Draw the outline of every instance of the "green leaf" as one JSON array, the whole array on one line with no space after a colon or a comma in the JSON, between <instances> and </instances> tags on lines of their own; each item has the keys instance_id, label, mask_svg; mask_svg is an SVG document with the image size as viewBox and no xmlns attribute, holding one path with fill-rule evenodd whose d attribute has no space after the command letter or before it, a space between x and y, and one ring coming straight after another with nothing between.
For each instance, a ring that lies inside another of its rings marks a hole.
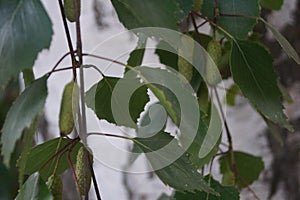
<instances>
[{"instance_id":1,"label":"green leaf","mask_svg":"<svg viewBox=\"0 0 300 200\"><path fill-rule=\"evenodd\" d=\"M223 1L218 1L218 7L219 13L223 14L227 14L232 16L223 16L219 15L217 17L217 25L221 27L231 34L231 35L237 39L246 39L249 33L257 22L257 20L252 18L242 17L241 16L259 17L260 13L258 2L257 0L225 0L227 1L221 0ZM215 9L214 1L210 0L203 0L202 10L201 11L203 15L211 19L214 17L214 7ZM233 16L231 15L239 15L237 16Z\"/></svg>"},{"instance_id":2,"label":"green leaf","mask_svg":"<svg viewBox=\"0 0 300 200\"><path fill-rule=\"evenodd\" d=\"M213 104L210 103L209 109L208 113L205 113L201 112L201 118L199 122L199 126L197 134L192 144L189 148L188 151L190 154L190 159L198 169L202 167L210 161L213 156L218 152L222 134L222 125L220 117L218 112L216 108Z\"/></svg>"},{"instance_id":3,"label":"green leaf","mask_svg":"<svg viewBox=\"0 0 300 200\"><path fill-rule=\"evenodd\" d=\"M247 184L251 184L256 180L257 180L260 174L263 170L264 168L264 164L261 157L254 156L246 153L235 151L233 153L235 161L237 172L233 171L232 168L233 164L231 158L230 153L227 154L221 157L220 157L219 161L220 165L220 171L222 175L223 173L222 183L225 185L230 185L234 184L242 188L246 186L244 182L245 180ZM244 181L241 180L244 179Z\"/></svg>"},{"instance_id":4,"label":"green leaf","mask_svg":"<svg viewBox=\"0 0 300 200\"><path fill-rule=\"evenodd\" d=\"M130 56L127 62L127 66L128 65L132 67L140 66L142 63L145 51L145 49L147 41L147 37L143 34L139 34L138 37L139 37L138 42L136 49L133 50L130 54ZM128 68L126 68L125 71L128 71Z\"/></svg>"},{"instance_id":5,"label":"green leaf","mask_svg":"<svg viewBox=\"0 0 300 200\"><path fill-rule=\"evenodd\" d=\"M278 31L270 24L266 21L264 19L260 18L260 19L272 33L275 38L283 49L288 56L293 59L296 63L300 65L300 58L297 52L291 45L283 35Z\"/></svg>"},{"instance_id":6,"label":"green leaf","mask_svg":"<svg viewBox=\"0 0 300 200\"><path fill-rule=\"evenodd\" d=\"M288 104L292 104L294 102L293 99L287 90L287 88L286 88L282 85L280 81L278 81L278 86L282 94L283 101L284 99Z\"/></svg>"},{"instance_id":7,"label":"green leaf","mask_svg":"<svg viewBox=\"0 0 300 200\"><path fill-rule=\"evenodd\" d=\"M259 0L260 5L265 8L267 8L273 10L280 10L283 4L283 0Z\"/></svg>"},{"instance_id":8,"label":"green leaf","mask_svg":"<svg viewBox=\"0 0 300 200\"><path fill-rule=\"evenodd\" d=\"M97 91L97 88L98 84L94 84L93 86L89 88L89 90L85 93L85 97L86 105L91 109L94 111L96 110L95 105L95 95Z\"/></svg>"},{"instance_id":9,"label":"green leaf","mask_svg":"<svg viewBox=\"0 0 300 200\"><path fill-rule=\"evenodd\" d=\"M34 138L35 132L37 128L38 123L37 122L37 116L33 121L29 128L24 130L23 144L23 148L21 153L20 158L18 161L19 173L19 188L23 184L25 172L25 169L28 157L28 151L31 149L33 140Z\"/></svg>"},{"instance_id":10,"label":"green leaf","mask_svg":"<svg viewBox=\"0 0 300 200\"><path fill-rule=\"evenodd\" d=\"M204 116L202 114L201 118L204 117L207 117L209 113L211 106L211 100L210 100L208 88L205 82L203 81L201 81L199 88L197 92L197 95L199 107L200 111L204 113Z\"/></svg>"},{"instance_id":11,"label":"green leaf","mask_svg":"<svg viewBox=\"0 0 300 200\"><path fill-rule=\"evenodd\" d=\"M56 172L56 174L60 174L70 167L67 156L68 152L66 147L71 147L71 141L67 139L63 138L57 138L48 141L33 148L28 152L28 158L25 169L25 174L30 175L38 171L43 179L46 180L50 176ZM82 144L78 142L73 148L70 155L72 163L76 163L76 159L77 153ZM63 153L56 156L54 155L60 151L63 147L65 147L64 151L60 152ZM55 170L57 164L57 168L55 172Z\"/></svg>"},{"instance_id":12,"label":"green leaf","mask_svg":"<svg viewBox=\"0 0 300 200\"><path fill-rule=\"evenodd\" d=\"M201 10L203 2L203 0L194 0L193 6L192 7L192 11L195 12L199 12Z\"/></svg>"},{"instance_id":13,"label":"green leaf","mask_svg":"<svg viewBox=\"0 0 300 200\"><path fill-rule=\"evenodd\" d=\"M8 113L4 124L1 138L2 148L2 154L4 159L4 163L9 167L11 154L14 150L16 142L20 139L22 135L22 131L27 127L29 127L32 121L43 108L47 95L47 77L45 76L39 79L38 79L28 86L25 90L16 100L10 109Z\"/></svg>"},{"instance_id":14,"label":"green leaf","mask_svg":"<svg viewBox=\"0 0 300 200\"><path fill-rule=\"evenodd\" d=\"M235 106L235 103L236 97L239 93L240 91L239 87L235 84L233 84L228 90L226 93L226 97L225 98L227 105L231 106Z\"/></svg>"},{"instance_id":15,"label":"green leaf","mask_svg":"<svg viewBox=\"0 0 300 200\"><path fill-rule=\"evenodd\" d=\"M183 111L188 115L188 111L183 110L183 106L186 109L196 108L190 106L196 106L196 99L193 94L193 90L186 85L186 80L182 79L181 77L177 76L176 72L157 68L141 67L139 69L142 76L142 80L146 83L148 87L154 94L157 97L168 113L170 117L176 125L179 125L181 119L179 117ZM184 116L187 117L196 117L194 116ZM191 112L195 112L193 109Z\"/></svg>"},{"instance_id":16,"label":"green leaf","mask_svg":"<svg viewBox=\"0 0 300 200\"><path fill-rule=\"evenodd\" d=\"M161 63L174 69L177 71L178 71L178 65L177 67L178 59L178 55L173 53L173 52L177 52L171 45L166 42L162 40L158 43L156 48L155 50L155 54L157 54L159 58ZM201 45L206 49L209 42L212 38L211 36L204 34L201 33L200 35L201 41ZM193 39L197 41L198 40L198 36L196 32L194 31L190 31L189 34ZM194 52L197 53L199 52ZM193 55L196 56L198 55Z\"/></svg>"},{"instance_id":17,"label":"green leaf","mask_svg":"<svg viewBox=\"0 0 300 200\"><path fill-rule=\"evenodd\" d=\"M29 151L32 146L32 144L37 127L38 123L37 124L38 118L36 117L33 121L30 126L30 128L24 130L23 143L22 151L20 157L18 165L19 167L19 176L18 180L19 184L19 187L20 189L24 181L24 177L25 173L24 171L26 166L27 158L27 152ZM32 69L26 69L22 71L23 75L24 82L25 86L26 87L32 83L35 79L35 77Z\"/></svg>"},{"instance_id":18,"label":"green leaf","mask_svg":"<svg viewBox=\"0 0 300 200\"><path fill-rule=\"evenodd\" d=\"M134 144L131 150L132 154L131 153L127 163L127 167L131 166L143 152L136 144Z\"/></svg>"},{"instance_id":19,"label":"green leaf","mask_svg":"<svg viewBox=\"0 0 300 200\"><path fill-rule=\"evenodd\" d=\"M202 122L202 117L205 117L207 113L201 113L201 119L196 116L200 114L198 103L193 101L195 97L192 89L188 90L178 77L171 77L172 73L165 71L167 70L153 69L143 67L141 74L145 80L153 80L157 79L167 81L167 83L163 83L160 85L156 85L152 84L150 88L158 98L173 121L179 127L181 135L178 138L184 148L191 148L187 151L192 154L191 159L198 168L202 166L217 152L219 139L221 134L221 124L218 112L214 106L212 110L207 111L212 115L209 114L212 120L206 124ZM187 126L182 126L183 123ZM168 85L168 88L164 87ZM160 95L156 95L157 92ZM189 140L193 137L191 141Z\"/></svg>"},{"instance_id":20,"label":"green leaf","mask_svg":"<svg viewBox=\"0 0 300 200\"><path fill-rule=\"evenodd\" d=\"M278 126L268 119L264 117L263 118L265 122L268 127L267 133L271 134L271 135L278 143L280 145L283 147L284 144L281 133L280 132L280 128L279 130Z\"/></svg>"},{"instance_id":21,"label":"green leaf","mask_svg":"<svg viewBox=\"0 0 300 200\"><path fill-rule=\"evenodd\" d=\"M156 50L155 48L155 53L158 55L160 62L161 63L178 71L178 65L177 67L178 59L178 55L171 52L176 52L176 50L170 45L166 42L164 41L160 41L157 45ZM168 50L169 49L171 50Z\"/></svg>"},{"instance_id":22,"label":"green leaf","mask_svg":"<svg viewBox=\"0 0 300 200\"><path fill-rule=\"evenodd\" d=\"M200 168L205 166L203 165L206 165L210 163L212 158L216 155L219 150L219 146L221 142L221 134L219 138L217 141L212 147L210 151L208 151L208 152L205 156L200 158L199 155L199 147L196 146L200 144L194 143L192 144L190 149L187 151L190 152L190 159L196 167L198 169L202 169ZM209 146L203 143L205 149L205 146Z\"/></svg>"},{"instance_id":23,"label":"green leaf","mask_svg":"<svg viewBox=\"0 0 300 200\"><path fill-rule=\"evenodd\" d=\"M241 90L245 97L249 99L250 103L259 111L264 115L274 122L289 129L291 128L284 113L282 112L283 107L280 101L281 93L277 85L278 78L273 69L272 58L268 51L260 44L248 41L238 41L233 44L230 61L233 78L235 82Z\"/></svg>"},{"instance_id":24,"label":"green leaf","mask_svg":"<svg viewBox=\"0 0 300 200\"><path fill-rule=\"evenodd\" d=\"M214 17L214 13L215 1L205 0L203 0L203 2L201 10L200 10L203 15L211 19ZM218 8L220 5L219 3Z\"/></svg>"},{"instance_id":25,"label":"green leaf","mask_svg":"<svg viewBox=\"0 0 300 200\"><path fill-rule=\"evenodd\" d=\"M107 120L108 122L135 128L136 124L131 123L131 119L134 121L136 123L147 102L149 101L149 97L147 93L147 87L141 85L138 78L130 79L131 78L121 79L113 77L104 77L97 85L96 93L94 93L94 86L88 91L86 95L88 96L89 101L87 102L88 107L92 108L94 107L98 118ZM117 99L113 97L113 92L117 83L118 83L118 88L119 90L115 93L121 92L125 94L123 95L128 95L130 91L129 91L132 87L137 86L142 86L137 89L130 98L129 104L130 116L126 115L126 110L127 108L123 106L125 97L120 94L123 98ZM113 116L112 105L113 100L117 106L118 115L121 116L121 120L116 121L115 118L117 116ZM88 103L94 103L90 100L94 96L95 102L95 106ZM129 119L127 118L132 117Z\"/></svg>"},{"instance_id":26,"label":"green leaf","mask_svg":"<svg viewBox=\"0 0 300 200\"><path fill-rule=\"evenodd\" d=\"M171 45L164 41L160 41L157 46L155 50L155 52L158 56L160 60L161 63L167 66L172 68L177 71L179 71L178 64L178 49L174 49ZM202 78L198 70L197 70L194 65L192 75L193 73L192 79L189 84L193 87L194 91L197 91L201 82ZM201 44L205 49L212 38L209 36L204 34L200 34L201 42ZM198 40L198 35L194 32L196 31L191 31L187 34L196 41ZM193 57L194 59L198 59L199 58L198 51L194 51L193 53ZM192 49L190 45L188 50ZM198 61L194 60L195 64Z\"/></svg>"},{"instance_id":27,"label":"green leaf","mask_svg":"<svg viewBox=\"0 0 300 200\"><path fill-rule=\"evenodd\" d=\"M44 181L41 180L39 174L35 173L36 174L33 174L29 177L20 190L18 196L17 194L16 200L52 200L53 198L47 186Z\"/></svg>"},{"instance_id":28,"label":"green leaf","mask_svg":"<svg viewBox=\"0 0 300 200\"><path fill-rule=\"evenodd\" d=\"M148 109L144 115L142 117L140 121L140 127L138 127L137 133L138 137L148 137L154 135L154 134L164 130L166 125L167 119L167 114L163 108L161 104L157 103L150 105ZM141 149L138 145L134 143L133 147L131 152L133 153L130 157L128 163L130 165L134 162L143 151Z\"/></svg>"},{"instance_id":29,"label":"green leaf","mask_svg":"<svg viewBox=\"0 0 300 200\"><path fill-rule=\"evenodd\" d=\"M185 153L176 160L172 161L171 155L175 152L183 152L183 150L177 143L172 136L164 132L160 132L155 135L151 137L145 138L134 138L133 141L137 145L142 149L155 172L160 179L167 185L177 190L182 191L188 191L193 192L197 190L211 193L215 194L217 193L208 186L189 159L187 154ZM172 148L165 149L162 151L159 150L172 143ZM170 165L160 169L160 166L171 161Z\"/></svg>"},{"instance_id":30,"label":"green leaf","mask_svg":"<svg viewBox=\"0 0 300 200\"><path fill-rule=\"evenodd\" d=\"M24 69L22 72L23 77L25 86L26 87L32 83L35 79L34 73L32 68L28 68L30 69Z\"/></svg>"},{"instance_id":31,"label":"green leaf","mask_svg":"<svg viewBox=\"0 0 300 200\"><path fill-rule=\"evenodd\" d=\"M220 16L218 19L218 25L219 25L226 30L237 39L246 39L248 36L248 34L252 29L257 22L257 20L256 19L240 17ZM220 3L219 12L223 14L240 15L256 17L259 17L260 13L259 5L258 4L257 0L231 0L230 2L226 1L219 1Z\"/></svg>"},{"instance_id":32,"label":"green leaf","mask_svg":"<svg viewBox=\"0 0 300 200\"><path fill-rule=\"evenodd\" d=\"M219 196L208 194L210 193L200 192L192 193L188 192L186 193L176 192L174 196L175 199L178 200L224 200L239 200L239 194L238 190L234 187L230 186L225 186L221 185L218 181L214 180L210 175L206 175L205 179L214 190L220 194Z\"/></svg>"},{"instance_id":33,"label":"green leaf","mask_svg":"<svg viewBox=\"0 0 300 200\"><path fill-rule=\"evenodd\" d=\"M49 48L53 32L51 22L43 6L39 0L2 0L0 3L0 55L1 58L0 63L0 88L3 88L8 82L10 78L15 77L24 69L32 67L37 56L40 51L45 48Z\"/></svg>"},{"instance_id":34,"label":"green leaf","mask_svg":"<svg viewBox=\"0 0 300 200\"><path fill-rule=\"evenodd\" d=\"M139 137L144 136L142 137L150 136L165 129L165 128L167 121L167 114L165 110L161 104L157 103L153 104L152 104L146 112L140 122L140 127L138 127L138 129L137 133Z\"/></svg>"},{"instance_id":35,"label":"green leaf","mask_svg":"<svg viewBox=\"0 0 300 200\"><path fill-rule=\"evenodd\" d=\"M152 85L148 85L151 90L159 100L162 106L167 110L168 114L173 121L178 127L179 125L181 113L181 109L178 100L172 91L165 87L157 84L150 84Z\"/></svg>"},{"instance_id":36,"label":"green leaf","mask_svg":"<svg viewBox=\"0 0 300 200\"><path fill-rule=\"evenodd\" d=\"M177 30L177 22L182 19L177 17L182 17L183 12L179 7L178 3L174 0L163 0L165 1L157 0L146 1L134 0L112 0L112 3L118 15L119 19L127 29L131 29L143 27L160 27L172 29Z\"/></svg>"},{"instance_id":37,"label":"green leaf","mask_svg":"<svg viewBox=\"0 0 300 200\"><path fill-rule=\"evenodd\" d=\"M181 7L181 11L178 15L177 13L177 18L180 19L184 19L187 15L188 17L188 15L192 9L192 8L194 1L195 0L175 0L179 5L180 9Z\"/></svg>"},{"instance_id":38,"label":"green leaf","mask_svg":"<svg viewBox=\"0 0 300 200\"><path fill-rule=\"evenodd\" d=\"M177 200L172 197L170 197L164 193L161 195L160 196L157 200Z\"/></svg>"},{"instance_id":39,"label":"green leaf","mask_svg":"<svg viewBox=\"0 0 300 200\"><path fill-rule=\"evenodd\" d=\"M20 187L16 184L17 180L17 174L18 172L15 166L13 167L15 168L9 168L11 169L6 168L2 161L1 163L0 161L0 172L1 176L0 183L0 193L1 199L14 199L15 195L16 197L16 192Z\"/></svg>"}]
</instances>

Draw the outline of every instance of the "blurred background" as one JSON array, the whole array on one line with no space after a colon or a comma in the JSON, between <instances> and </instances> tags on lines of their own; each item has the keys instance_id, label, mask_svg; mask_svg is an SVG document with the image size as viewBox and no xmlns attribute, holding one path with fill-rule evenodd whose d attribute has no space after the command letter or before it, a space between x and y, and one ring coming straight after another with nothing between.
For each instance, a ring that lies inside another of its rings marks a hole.
<instances>
[{"instance_id":1,"label":"blurred background","mask_svg":"<svg viewBox=\"0 0 300 200\"><path fill-rule=\"evenodd\" d=\"M289 133L285 130L274 127L283 141L283 145L273 138L260 116L255 112L244 98L237 96L235 107L227 107L227 118L233 137L234 149L248 152L263 157L265 168L258 181L251 185L253 189L261 199L268 199L279 200L283 199L296 200L300 199L300 67L285 55L278 44L266 30L262 24L258 24L254 30L262 34L261 40L269 47L274 58L275 67L281 81L294 101L290 104L286 104L286 112L295 129L295 133ZM126 30L119 21L110 1L91 0L82 2L81 18L82 22L83 47L85 52L96 52L107 57L114 58L119 55L124 55L119 59L126 63L129 54L123 54L127 50L133 50L136 45L136 39L129 34L120 41L116 40L113 45L103 45L99 49L97 45L103 43L112 36ZM127 200L155 200L164 192L168 194L172 193L171 189L165 186L151 173L132 174L113 169L96 159L94 164L101 195L104 200L122 199ZM72 77L70 72L55 73L55 78L50 78L48 82L49 93L44 111L39 117L39 133L36 139L36 143L59 136L58 119L60 100L64 84L68 83ZM42 0L42 1L52 20L54 33L50 49L41 52L34 66L34 72L38 78L50 70L59 58L68 51L58 5L55 1ZM300 1L294 0L285 0L281 11L274 11L262 10L262 15L284 35L300 54ZM13 199L16 195L18 185L16 168L7 169L0 162L0 199ZM0 127L2 127L7 111L24 86L16 80L11 82L5 90L0 92ZM67 171L64 175L64 199L77 199L76 191L71 173ZM98 61L97 66L103 69L107 75L121 76L123 69L111 67L107 68L107 64ZM88 109L88 115L95 126L99 126L104 130L110 130L119 131L106 122L93 122L93 112ZM87 79L86 90L102 77L88 70L85 76L90 78ZM125 166L129 160L104 150L105 155L116 159L120 166ZM217 161L213 166L213 174L217 179L221 179ZM241 199L252 199L251 193L245 188L241 194ZM116 145L127 148L126 144L121 141L112 141ZM150 61L157 59L154 54L147 55ZM61 66L71 66L67 58ZM90 199L95 199L92 187ZM86 64L97 61L85 59ZM204 27L203 31L209 31L209 27ZM70 26L71 30L74 33L74 27ZM75 41L75 34L72 39ZM17 156L12 160L16 161Z\"/></svg>"}]
</instances>

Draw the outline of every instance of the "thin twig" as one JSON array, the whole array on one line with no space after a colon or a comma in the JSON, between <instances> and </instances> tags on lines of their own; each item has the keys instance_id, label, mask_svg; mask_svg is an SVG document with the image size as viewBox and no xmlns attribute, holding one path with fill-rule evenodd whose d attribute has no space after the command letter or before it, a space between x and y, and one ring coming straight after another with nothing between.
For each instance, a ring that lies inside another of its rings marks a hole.
<instances>
[{"instance_id":1,"label":"thin twig","mask_svg":"<svg viewBox=\"0 0 300 200\"><path fill-rule=\"evenodd\" d=\"M215 157L216 156L212 157L209 169L209 173L212 174L212 170L213 164Z\"/></svg>"},{"instance_id":2,"label":"thin twig","mask_svg":"<svg viewBox=\"0 0 300 200\"><path fill-rule=\"evenodd\" d=\"M223 156L229 153L227 152L222 152L215 154L215 157L219 156Z\"/></svg>"},{"instance_id":3,"label":"thin twig","mask_svg":"<svg viewBox=\"0 0 300 200\"><path fill-rule=\"evenodd\" d=\"M228 151L232 151L233 147L232 149L232 140L231 133L229 129L228 123L227 123L225 114L223 110L222 105L220 100L219 95L217 92L216 88L214 86L213 90L215 93L216 97L220 112L221 112L222 119L223 119L226 132L228 141Z\"/></svg>"},{"instance_id":4,"label":"thin twig","mask_svg":"<svg viewBox=\"0 0 300 200\"><path fill-rule=\"evenodd\" d=\"M207 21L212 25L224 33L231 39L235 42L236 42L235 38L228 32L224 29L221 27L217 25L217 23L210 19L204 16L199 13L195 12L193 12L195 15L205 20L206 21Z\"/></svg>"},{"instance_id":5,"label":"thin twig","mask_svg":"<svg viewBox=\"0 0 300 200\"><path fill-rule=\"evenodd\" d=\"M209 176L208 174L209 178L208 181L208 185L211 186L212 172L213 163L215 158L215 157L216 156L212 157L209 168ZM207 191L206 200L210 199L209 198L210 193L208 192Z\"/></svg>"},{"instance_id":6,"label":"thin twig","mask_svg":"<svg viewBox=\"0 0 300 200\"><path fill-rule=\"evenodd\" d=\"M81 112L80 123L80 132L83 137L82 139L85 144L86 142L86 133L87 135L86 118L85 102L84 79L83 63L82 48L81 30L80 21L80 0L74 0L75 5L76 25L76 34L77 52L78 60L79 58L78 64L80 67L79 71L80 75L80 88ZM92 164L90 162L89 158L89 154L85 148L84 154L84 158L85 174L87 174L89 169L93 176L93 181L95 190L98 191L97 198L99 200L101 200L101 198L97 182L95 178L95 176ZM84 184L84 192L85 200L89 200L88 181L89 181L85 175Z\"/></svg>"},{"instance_id":7,"label":"thin twig","mask_svg":"<svg viewBox=\"0 0 300 200\"><path fill-rule=\"evenodd\" d=\"M67 159L69 163L69 165L71 169L73 176L74 177L78 192L79 196L80 196L81 187L80 186L79 181L77 176L76 171L74 167L74 165L71 158L71 155L70 155L74 146L73 144L68 150L67 157Z\"/></svg>"},{"instance_id":8,"label":"thin twig","mask_svg":"<svg viewBox=\"0 0 300 200\"><path fill-rule=\"evenodd\" d=\"M39 170L40 171L44 170L45 167L57 156L62 153L65 153L67 149L71 144L79 142L80 138L78 137L72 140L67 144L64 146L53 155L43 164Z\"/></svg>"},{"instance_id":9,"label":"thin twig","mask_svg":"<svg viewBox=\"0 0 300 200\"><path fill-rule=\"evenodd\" d=\"M55 73L56 69L59 65L67 56L71 54L72 53L68 52L64 54L57 62L52 69L48 74L49 77L54 71Z\"/></svg>"},{"instance_id":10,"label":"thin twig","mask_svg":"<svg viewBox=\"0 0 300 200\"><path fill-rule=\"evenodd\" d=\"M88 158L90 169L91 174L93 183L94 185L96 195L98 200L101 200L101 197L98 185L95 174L92 162L90 156L88 156Z\"/></svg>"},{"instance_id":11,"label":"thin twig","mask_svg":"<svg viewBox=\"0 0 300 200\"><path fill-rule=\"evenodd\" d=\"M225 128L226 130L228 141L228 152L230 155L232 165L231 167L233 171L247 188L253 195L257 200L261 199L256 195L256 194L251 188L247 182L240 174L236 166L235 158L233 150L232 142L232 138L225 116L222 106L219 96L215 87L213 89L215 93L217 100L218 105L223 119Z\"/></svg>"},{"instance_id":12,"label":"thin twig","mask_svg":"<svg viewBox=\"0 0 300 200\"><path fill-rule=\"evenodd\" d=\"M100 69L93 65L85 65L82 67L87 68L93 68L95 70L104 78L106 77L102 71Z\"/></svg>"},{"instance_id":13,"label":"thin twig","mask_svg":"<svg viewBox=\"0 0 300 200\"><path fill-rule=\"evenodd\" d=\"M72 67L65 67L63 68L56 69L52 71L50 72L52 73L62 71L70 70L74 68ZM78 68L78 67L77 66L77 68Z\"/></svg>"},{"instance_id":14,"label":"thin twig","mask_svg":"<svg viewBox=\"0 0 300 200\"><path fill-rule=\"evenodd\" d=\"M88 53L82 53L82 57L83 56L93 57L99 59L104 60L115 63L128 68L130 69L134 67L131 67L123 63L116 60L111 59L106 57L101 56Z\"/></svg>"},{"instance_id":15,"label":"thin twig","mask_svg":"<svg viewBox=\"0 0 300 200\"><path fill-rule=\"evenodd\" d=\"M201 24L197 25L197 28L199 28L209 22L207 21L203 21Z\"/></svg>"},{"instance_id":16,"label":"thin twig","mask_svg":"<svg viewBox=\"0 0 300 200\"><path fill-rule=\"evenodd\" d=\"M103 136L112 137L124 139L128 140L132 140L133 139L125 136L112 134L106 133L92 132L91 132L87 134L89 136L94 135Z\"/></svg>"},{"instance_id":17,"label":"thin twig","mask_svg":"<svg viewBox=\"0 0 300 200\"><path fill-rule=\"evenodd\" d=\"M227 144L223 142L221 142L220 145L222 145L226 147L228 147L228 144Z\"/></svg>"},{"instance_id":18,"label":"thin twig","mask_svg":"<svg viewBox=\"0 0 300 200\"><path fill-rule=\"evenodd\" d=\"M242 177L237 168L236 165L233 165L232 167L233 171L238 177L242 183L246 186L248 190L252 193L256 200L260 200L260 199L257 195L254 190L253 191L251 187L250 187L248 183L244 178L245 177Z\"/></svg>"},{"instance_id":19,"label":"thin twig","mask_svg":"<svg viewBox=\"0 0 300 200\"><path fill-rule=\"evenodd\" d=\"M219 11L218 4L218 0L214 0L214 14L213 21L216 25L217 23ZM213 27L213 37L215 40L216 34L216 27Z\"/></svg>"},{"instance_id":20,"label":"thin twig","mask_svg":"<svg viewBox=\"0 0 300 200\"><path fill-rule=\"evenodd\" d=\"M199 32L198 29L195 18L194 17L193 13L190 13L191 19L192 19L192 23L194 27L195 33L196 31L197 39L199 44L202 45L201 37Z\"/></svg>"},{"instance_id":21,"label":"thin twig","mask_svg":"<svg viewBox=\"0 0 300 200\"><path fill-rule=\"evenodd\" d=\"M96 67L92 65L83 65L83 68L92 68L98 72L102 77L106 77L101 70ZM63 67L65 68L55 69L52 71L48 73L48 74L61 71L64 71L69 70L74 68L72 67ZM79 68L79 66L75 67L78 68Z\"/></svg>"},{"instance_id":22,"label":"thin twig","mask_svg":"<svg viewBox=\"0 0 300 200\"><path fill-rule=\"evenodd\" d=\"M75 57L75 53L73 47L71 38L69 29L67 23L63 5L62 0L58 0L61 14L63 22L65 32L67 39L67 41L69 49L71 55L71 59L73 70L73 80L76 81L76 66L77 62Z\"/></svg>"},{"instance_id":23,"label":"thin twig","mask_svg":"<svg viewBox=\"0 0 300 200\"><path fill-rule=\"evenodd\" d=\"M82 64L83 66L82 51L81 28L80 25L80 7L79 3L81 3L77 0L73 0L73 2L75 10L75 16L76 22L75 20L76 32L76 46L78 61L78 66L80 66L79 70L80 76L80 93L81 111L81 115L79 123L80 124L79 128L80 133L83 137L81 138L84 144L85 142L86 144L86 129L87 131L86 124L86 116L85 105L84 84L84 74ZM83 153L84 161L84 188L83 188L85 200L89 200L89 186L87 177L89 172L89 165L87 159L88 153L85 148L84 151L84 155Z\"/></svg>"},{"instance_id":24,"label":"thin twig","mask_svg":"<svg viewBox=\"0 0 300 200\"><path fill-rule=\"evenodd\" d=\"M95 58L111 62L115 63L128 68L130 69L134 68L132 67L127 65L121 62L105 57L97 55L86 53L82 53L82 56L94 57ZM61 63L64 58L70 54L70 52L64 54L60 59L55 65L50 72L48 72L49 77L51 74L55 72L69 70L74 68L72 67L68 67L57 69L58 65ZM93 68L99 72L104 78L105 76L99 69L94 66L82 66L85 68ZM78 68L80 68L80 66L76 66L76 70Z\"/></svg>"},{"instance_id":25,"label":"thin twig","mask_svg":"<svg viewBox=\"0 0 300 200\"><path fill-rule=\"evenodd\" d=\"M230 17L236 17L245 18L256 19L257 21L258 17L256 16L252 16L240 14L227 14L219 12L220 17L221 16Z\"/></svg>"}]
</instances>

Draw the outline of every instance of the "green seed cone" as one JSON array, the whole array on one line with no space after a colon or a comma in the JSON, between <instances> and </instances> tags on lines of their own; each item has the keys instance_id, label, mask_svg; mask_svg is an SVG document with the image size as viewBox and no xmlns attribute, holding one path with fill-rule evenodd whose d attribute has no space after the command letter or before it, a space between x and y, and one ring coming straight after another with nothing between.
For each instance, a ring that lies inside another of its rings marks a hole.
<instances>
[{"instance_id":1,"label":"green seed cone","mask_svg":"<svg viewBox=\"0 0 300 200\"><path fill-rule=\"evenodd\" d=\"M53 174L48 178L47 185L49 189L49 190L53 196L53 200L61 200L62 198L63 184L60 176Z\"/></svg>"},{"instance_id":2,"label":"green seed cone","mask_svg":"<svg viewBox=\"0 0 300 200\"><path fill-rule=\"evenodd\" d=\"M220 42L219 42L215 40L211 40L208 44L207 49L207 51L210 56L217 66L219 65L217 64L219 64L222 57L222 50Z\"/></svg>"},{"instance_id":3,"label":"green seed cone","mask_svg":"<svg viewBox=\"0 0 300 200\"><path fill-rule=\"evenodd\" d=\"M217 67L219 64L221 60L222 56L222 50L221 45L218 41L214 40L212 40L208 43L207 50L207 51L212 60L208 59L207 61L206 74L206 79L207 83L211 85L215 85L219 83L221 80L221 76L219 71ZM213 61L214 63L211 62Z\"/></svg>"},{"instance_id":4,"label":"green seed cone","mask_svg":"<svg viewBox=\"0 0 300 200\"><path fill-rule=\"evenodd\" d=\"M190 35L185 35L181 37L182 47L182 49L179 48L178 50L178 54L181 55L181 56L178 57L178 70L186 79L186 80L190 81L192 80L193 72L193 65L189 62L187 61L188 59L193 60L194 46L193 40L188 36Z\"/></svg>"},{"instance_id":5,"label":"green seed cone","mask_svg":"<svg viewBox=\"0 0 300 200\"><path fill-rule=\"evenodd\" d=\"M81 196L84 195L84 190L85 186L84 183L86 178L88 185L87 189L88 188L90 188L91 182L91 173L90 169L85 170L84 161L84 147L81 147L78 152L77 156L76 167L76 174L78 183L80 190L81 191L78 191ZM93 159L91 154L89 153L87 154L90 156L91 160Z\"/></svg>"},{"instance_id":6,"label":"green seed cone","mask_svg":"<svg viewBox=\"0 0 300 200\"><path fill-rule=\"evenodd\" d=\"M65 136L72 132L73 128L74 128L73 109L74 107L74 109L78 108L79 89L76 83L72 81L66 85L64 89L61 104L59 117L59 121L60 135Z\"/></svg>"},{"instance_id":7,"label":"green seed cone","mask_svg":"<svg viewBox=\"0 0 300 200\"><path fill-rule=\"evenodd\" d=\"M66 18L71 22L75 22L76 20L76 16L75 7L74 0L64 0L64 10ZM79 10L79 11L81 10L80 7L80 0L78 0ZM80 12L79 15L80 17Z\"/></svg>"},{"instance_id":8,"label":"green seed cone","mask_svg":"<svg viewBox=\"0 0 300 200\"><path fill-rule=\"evenodd\" d=\"M178 58L178 69L181 74L189 81L191 81L193 74L193 66L183 58L180 55Z\"/></svg>"},{"instance_id":9,"label":"green seed cone","mask_svg":"<svg viewBox=\"0 0 300 200\"><path fill-rule=\"evenodd\" d=\"M192 8L192 11L196 12L200 11L203 3L203 0L194 0Z\"/></svg>"}]
</instances>

